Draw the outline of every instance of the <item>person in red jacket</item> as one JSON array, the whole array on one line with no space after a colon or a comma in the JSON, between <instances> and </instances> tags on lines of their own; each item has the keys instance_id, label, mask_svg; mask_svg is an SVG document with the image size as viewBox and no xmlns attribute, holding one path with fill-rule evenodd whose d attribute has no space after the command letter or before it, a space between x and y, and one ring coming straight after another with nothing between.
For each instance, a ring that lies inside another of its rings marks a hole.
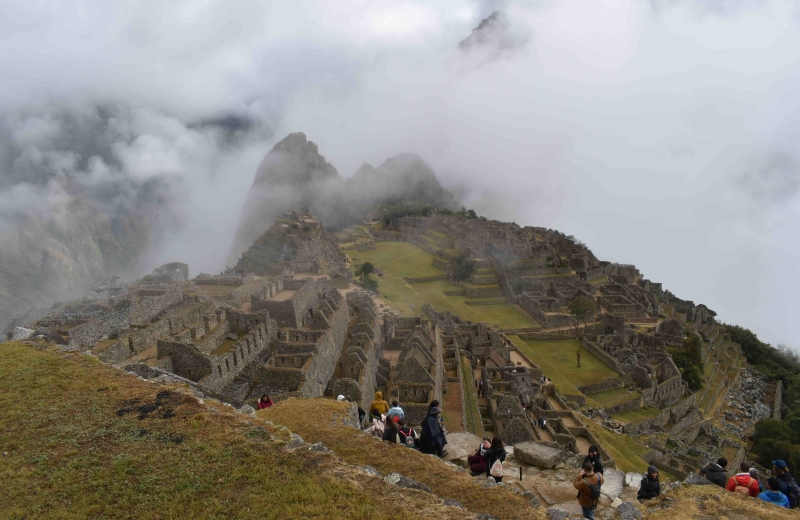
<instances>
[{"instance_id":1,"label":"person in red jacket","mask_svg":"<svg viewBox=\"0 0 800 520\"><path fill-rule=\"evenodd\" d=\"M758 480L750 476L749 471L750 469L748 464L742 462L740 465L740 472L730 478L727 483L726 488L728 491L746 494L752 497L757 497L759 493L759 487Z\"/></svg>"},{"instance_id":2,"label":"person in red jacket","mask_svg":"<svg viewBox=\"0 0 800 520\"><path fill-rule=\"evenodd\" d=\"M265 409L270 407L274 404L273 402L267 394L264 394L260 399L258 402L257 406L258 410L260 410Z\"/></svg>"}]
</instances>

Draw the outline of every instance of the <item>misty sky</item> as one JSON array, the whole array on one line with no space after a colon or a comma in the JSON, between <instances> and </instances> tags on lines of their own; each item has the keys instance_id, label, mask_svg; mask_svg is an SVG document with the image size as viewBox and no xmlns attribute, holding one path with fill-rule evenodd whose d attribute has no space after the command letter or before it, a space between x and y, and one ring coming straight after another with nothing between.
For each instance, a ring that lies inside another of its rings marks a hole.
<instances>
[{"instance_id":1,"label":"misty sky","mask_svg":"<svg viewBox=\"0 0 800 520\"><path fill-rule=\"evenodd\" d=\"M636 264L645 275L683 298L707 304L724 321L750 327L765 340L800 348L793 326L800 311L800 12L791 1L775 0L547 0L523 2L435 1L262 2L234 1L41 2L0 0L0 152L8 159L0 173L0 231L21 210L53 211L71 197L53 179L68 177L86 188L110 181L134 183L166 178L174 191L169 240L149 254L147 268L169 260L190 261L193 274L222 269L245 196L259 162L276 141L292 131L304 131L342 175L349 176L365 161L376 165L397 152L415 152L433 167L443 184L485 216L558 229L585 242L600 259ZM495 9L503 14L473 46L457 47ZM124 190L113 201L124 205Z\"/></svg>"}]
</instances>

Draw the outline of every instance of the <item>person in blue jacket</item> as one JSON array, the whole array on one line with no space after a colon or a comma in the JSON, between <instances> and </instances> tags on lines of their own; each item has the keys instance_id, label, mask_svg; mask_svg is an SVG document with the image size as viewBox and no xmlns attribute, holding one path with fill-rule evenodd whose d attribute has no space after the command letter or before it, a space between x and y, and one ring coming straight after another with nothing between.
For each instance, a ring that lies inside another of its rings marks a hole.
<instances>
[{"instance_id":1,"label":"person in blue jacket","mask_svg":"<svg viewBox=\"0 0 800 520\"><path fill-rule=\"evenodd\" d=\"M779 487L778 480L773 477L767 480L767 490L762 492L758 496L758 498L766 502L778 505L782 507L789 508L789 502L787 497L783 493L779 491Z\"/></svg>"}]
</instances>

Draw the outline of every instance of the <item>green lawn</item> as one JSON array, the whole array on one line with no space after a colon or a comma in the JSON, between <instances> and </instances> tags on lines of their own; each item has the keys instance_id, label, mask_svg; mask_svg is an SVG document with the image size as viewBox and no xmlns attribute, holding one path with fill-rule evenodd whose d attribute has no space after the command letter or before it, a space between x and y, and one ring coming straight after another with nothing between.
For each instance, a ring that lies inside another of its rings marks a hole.
<instances>
[{"instance_id":1,"label":"green lawn","mask_svg":"<svg viewBox=\"0 0 800 520\"><path fill-rule=\"evenodd\" d=\"M586 421L588 428L600 442L602 446L614 459L617 465L617 469L626 472L633 472L644 473L648 465L639 457L650 450L649 449L633 440L630 436L623 434L619 434L609 431L592 421Z\"/></svg>"},{"instance_id":2,"label":"green lawn","mask_svg":"<svg viewBox=\"0 0 800 520\"><path fill-rule=\"evenodd\" d=\"M473 371L469 359L463 355L461 360L462 366L462 374L463 380L462 384L464 400L464 404L466 412L465 421L465 427L467 431L478 436L483 436L484 433L481 415L477 401L477 397L474 386Z\"/></svg>"},{"instance_id":3,"label":"green lawn","mask_svg":"<svg viewBox=\"0 0 800 520\"><path fill-rule=\"evenodd\" d=\"M635 410L632 410L613 415L614 419L621 422L635 424L644 420L655 417L662 411L656 408L646 407Z\"/></svg>"},{"instance_id":4,"label":"green lawn","mask_svg":"<svg viewBox=\"0 0 800 520\"><path fill-rule=\"evenodd\" d=\"M610 407L642 396L639 392L631 392L625 387L623 387L593 394L587 397L587 405L592 406Z\"/></svg>"},{"instance_id":5,"label":"green lawn","mask_svg":"<svg viewBox=\"0 0 800 520\"><path fill-rule=\"evenodd\" d=\"M368 261L385 272L383 277L375 277L379 285L379 294L390 304L406 316L418 316L423 314L422 305L428 303L441 312L450 311L463 319L488 323L503 328L527 328L540 326L522 314L512 304L474 305L465 305L466 296L446 296L443 291L460 291L462 287L454 286L445 280L410 284L404 281L403 277L416 278L444 275L443 271L433 266L433 256L412 243L387 241L376 243L376 250L358 252L349 251L354 267Z\"/></svg>"},{"instance_id":6,"label":"green lawn","mask_svg":"<svg viewBox=\"0 0 800 520\"><path fill-rule=\"evenodd\" d=\"M577 339L551 341L529 340L521 340L517 335L510 338L515 345L543 370L545 375L551 379L558 390L563 394L575 395L580 393L576 387L603 382L610 377L619 377L618 373L612 370L604 364L595 356L583 348L581 355L581 367L576 367L576 352L579 348Z\"/></svg>"}]
</instances>

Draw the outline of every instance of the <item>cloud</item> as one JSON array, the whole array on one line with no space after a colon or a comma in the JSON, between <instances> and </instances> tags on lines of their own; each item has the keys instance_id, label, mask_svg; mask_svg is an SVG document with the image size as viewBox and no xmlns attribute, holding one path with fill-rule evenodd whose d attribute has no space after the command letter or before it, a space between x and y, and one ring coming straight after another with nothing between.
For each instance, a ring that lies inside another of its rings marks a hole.
<instances>
[{"instance_id":1,"label":"cloud","mask_svg":"<svg viewBox=\"0 0 800 520\"><path fill-rule=\"evenodd\" d=\"M769 207L775 205L784 204L792 200L800 191L800 169L794 159L784 152L771 152L759 157L750 159L737 180L741 188L757 205Z\"/></svg>"},{"instance_id":2,"label":"cloud","mask_svg":"<svg viewBox=\"0 0 800 520\"><path fill-rule=\"evenodd\" d=\"M39 214L68 220L78 200L88 212L121 222L128 212L138 212L159 234L140 260L140 274L160 261L189 259L193 269L213 271L223 267L248 189L264 154L289 132L305 132L343 177L352 176L364 162L376 165L401 152L415 153L428 163L445 185L486 215L560 229L586 242L600 258L633 263L679 296L708 304L727 320L750 326L775 341L792 338L790 327L776 318L780 305L799 290L790 262L781 263L792 229L772 230L770 217L749 218L740 188L745 187L761 204L776 203L773 214L789 227L800 218L794 190L798 160L790 151L797 131L800 43L796 5L789 0L725 2L640 0L455 2L385 1L256 3L243 1L104 3L41 3L6 1L0 21L0 74L0 222L13 229L19 219ZM720 272L742 284L742 294L755 295L754 286L771 287L769 296L740 302L717 296L714 281ZM457 47L495 10L505 17L473 52Z\"/></svg>"}]
</instances>

